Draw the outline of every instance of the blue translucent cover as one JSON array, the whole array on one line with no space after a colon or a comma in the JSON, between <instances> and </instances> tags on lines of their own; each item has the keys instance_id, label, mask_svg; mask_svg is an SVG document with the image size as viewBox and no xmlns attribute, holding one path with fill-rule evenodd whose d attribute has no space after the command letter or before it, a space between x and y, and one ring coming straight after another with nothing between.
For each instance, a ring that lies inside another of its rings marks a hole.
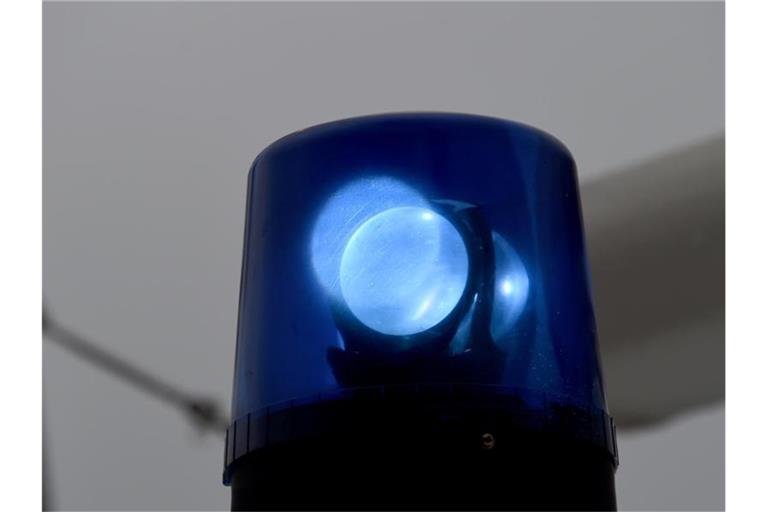
<instances>
[{"instance_id":1,"label":"blue translucent cover","mask_svg":"<svg viewBox=\"0 0 768 512\"><path fill-rule=\"evenodd\" d=\"M322 399L323 394L351 388L413 384L468 384L513 390L593 411L605 410L575 165L567 149L552 136L527 126L495 118L453 114L394 114L356 118L320 125L291 134L270 145L256 158L249 177L233 403L233 421L281 404Z\"/></svg>"}]
</instances>

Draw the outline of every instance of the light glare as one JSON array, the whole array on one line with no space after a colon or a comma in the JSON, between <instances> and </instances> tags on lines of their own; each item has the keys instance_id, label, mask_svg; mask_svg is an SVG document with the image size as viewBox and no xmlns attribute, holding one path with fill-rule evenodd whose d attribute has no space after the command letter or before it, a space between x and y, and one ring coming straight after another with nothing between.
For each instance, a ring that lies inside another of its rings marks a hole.
<instances>
[{"instance_id":1,"label":"light glare","mask_svg":"<svg viewBox=\"0 0 768 512\"><path fill-rule=\"evenodd\" d=\"M493 337L497 342L501 340L508 334L523 310L527 301L529 290L529 277L520 257L508 242L501 236L494 232L493 236L496 270L496 281L494 303L491 324L491 332Z\"/></svg>"}]
</instances>

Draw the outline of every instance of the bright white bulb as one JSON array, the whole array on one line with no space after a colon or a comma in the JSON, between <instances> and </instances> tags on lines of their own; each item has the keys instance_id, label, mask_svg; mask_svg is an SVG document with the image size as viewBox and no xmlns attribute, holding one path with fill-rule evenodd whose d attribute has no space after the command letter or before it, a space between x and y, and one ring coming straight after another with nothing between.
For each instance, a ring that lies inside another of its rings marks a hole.
<instances>
[{"instance_id":1,"label":"bright white bulb","mask_svg":"<svg viewBox=\"0 0 768 512\"><path fill-rule=\"evenodd\" d=\"M467 249L458 231L447 219L429 210L419 207L402 207L389 209L370 218L357 229L350 238L341 259L340 282L342 296L350 310L360 321L372 329L388 335L408 335L424 331L436 325L452 312L458 303L465 289L469 270Z\"/></svg>"},{"instance_id":2,"label":"bright white bulb","mask_svg":"<svg viewBox=\"0 0 768 512\"><path fill-rule=\"evenodd\" d=\"M416 190L397 180L386 176L370 176L351 182L332 195L319 213L313 231L311 243L311 251L312 263L317 277L328 293L338 297L339 271L342 254L351 236L364 222L377 214L392 208L409 206L426 208L429 204Z\"/></svg>"}]
</instances>

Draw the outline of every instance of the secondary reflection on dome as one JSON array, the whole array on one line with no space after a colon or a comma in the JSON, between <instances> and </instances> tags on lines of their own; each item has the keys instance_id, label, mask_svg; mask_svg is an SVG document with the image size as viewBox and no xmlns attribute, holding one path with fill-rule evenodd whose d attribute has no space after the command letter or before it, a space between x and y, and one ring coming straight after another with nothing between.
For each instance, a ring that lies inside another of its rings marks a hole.
<instances>
[{"instance_id":1,"label":"secondary reflection on dome","mask_svg":"<svg viewBox=\"0 0 768 512\"><path fill-rule=\"evenodd\" d=\"M493 237L496 268L496 275L494 299L494 305L491 323L491 334L498 343L508 334L525 307L529 292L529 278L521 259L513 247L500 235L494 232Z\"/></svg>"}]
</instances>

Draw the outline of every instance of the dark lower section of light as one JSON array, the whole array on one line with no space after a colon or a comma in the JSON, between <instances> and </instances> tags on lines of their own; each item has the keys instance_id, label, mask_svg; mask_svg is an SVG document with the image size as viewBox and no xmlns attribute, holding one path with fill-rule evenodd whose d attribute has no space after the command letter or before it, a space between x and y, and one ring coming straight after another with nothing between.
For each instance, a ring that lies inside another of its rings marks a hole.
<instances>
[{"instance_id":1,"label":"dark lower section of light","mask_svg":"<svg viewBox=\"0 0 768 512\"><path fill-rule=\"evenodd\" d=\"M509 431L501 433L502 437L513 436L511 441L501 441L491 449L482 449L480 439L473 433L475 447L439 446L435 439L388 437L386 441L371 438L369 434L327 437L288 444L244 457L232 470L232 510L615 510L614 469L610 458L591 446L545 435Z\"/></svg>"},{"instance_id":2,"label":"dark lower section of light","mask_svg":"<svg viewBox=\"0 0 768 512\"><path fill-rule=\"evenodd\" d=\"M370 509L571 510L616 510L614 486L615 452L612 429L604 444L587 438L600 428L584 411L570 407L555 406L548 417L542 410L528 410L529 418L524 418L526 405L509 393L499 395L481 387L418 387L378 390L374 388L347 392L346 397L310 403L296 404L247 421L249 427L245 436L233 434L235 440L227 446L233 450L226 477L232 488L232 510L299 509L328 510ZM260 448L253 450L237 449L238 438L250 446L252 435ZM538 421L540 429L530 428Z\"/></svg>"}]
</instances>

